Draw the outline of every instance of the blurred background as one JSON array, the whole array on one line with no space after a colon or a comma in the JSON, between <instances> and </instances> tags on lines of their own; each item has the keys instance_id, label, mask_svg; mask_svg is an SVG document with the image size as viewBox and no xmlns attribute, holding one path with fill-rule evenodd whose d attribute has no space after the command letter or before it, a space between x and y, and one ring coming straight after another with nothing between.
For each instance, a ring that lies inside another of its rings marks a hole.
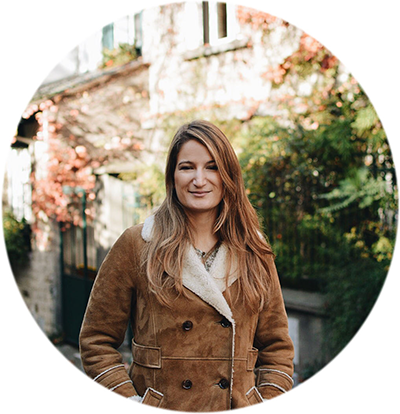
<instances>
[{"instance_id":1,"label":"blurred background","mask_svg":"<svg viewBox=\"0 0 400 414\"><path fill-rule=\"evenodd\" d=\"M113 242L125 228L143 221L164 198L163 174L166 150L175 131L182 123L199 118L207 119L219 126L231 140L240 160L249 196L275 252L289 319L290 333L295 345L296 384L306 380L330 361L351 339L365 320L379 294L390 264L398 218L397 185L391 152L379 118L363 89L335 56L315 39L288 23L263 12L229 3L189 2L159 6L127 16L106 26L72 50L49 75L39 88L23 114L12 142L3 191L3 225L9 260L22 296L38 324L52 342L69 350L74 360L81 321L97 270ZM129 364L129 331L123 350Z\"/></svg>"}]
</instances>

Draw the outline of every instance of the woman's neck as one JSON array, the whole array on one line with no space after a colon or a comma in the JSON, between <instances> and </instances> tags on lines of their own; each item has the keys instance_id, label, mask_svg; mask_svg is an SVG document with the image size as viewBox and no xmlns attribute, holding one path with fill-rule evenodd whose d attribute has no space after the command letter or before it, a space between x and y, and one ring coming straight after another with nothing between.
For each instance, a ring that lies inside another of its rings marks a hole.
<instances>
[{"instance_id":1,"label":"woman's neck","mask_svg":"<svg viewBox=\"0 0 400 414\"><path fill-rule=\"evenodd\" d=\"M213 248L218 241L218 237L213 231L216 219L216 214L205 213L201 214L195 214L197 215L188 214L193 242L195 247L203 252L207 252Z\"/></svg>"}]
</instances>

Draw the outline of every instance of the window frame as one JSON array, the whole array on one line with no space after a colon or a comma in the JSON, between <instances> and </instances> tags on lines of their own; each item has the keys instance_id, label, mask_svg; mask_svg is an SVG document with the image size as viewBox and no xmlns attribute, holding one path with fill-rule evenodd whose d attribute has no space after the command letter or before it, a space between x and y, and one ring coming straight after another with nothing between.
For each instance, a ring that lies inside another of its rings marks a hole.
<instances>
[{"instance_id":1,"label":"window frame","mask_svg":"<svg viewBox=\"0 0 400 414\"><path fill-rule=\"evenodd\" d=\"M213 46L231 42L236 39L238 32L238 27L236 19L236 9L234 4L228 2L202 1L203 19L203 45L208 45ZM219 8L223 3L225 6L225 11L226 21L225 26L226 36L222 37L219 37Z\"/></svg>"}]
</instances>

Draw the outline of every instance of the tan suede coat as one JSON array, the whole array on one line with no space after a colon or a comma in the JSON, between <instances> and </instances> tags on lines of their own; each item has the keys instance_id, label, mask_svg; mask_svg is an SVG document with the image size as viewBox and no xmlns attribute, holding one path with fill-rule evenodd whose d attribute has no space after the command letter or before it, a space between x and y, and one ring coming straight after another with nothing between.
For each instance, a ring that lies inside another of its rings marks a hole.
<instances>
[{"instance_id":1,"label":"tan suede coat","mask_svg":"<svg viewBox=\"0 0 400 414\"><path fill-rule=\"evenodd\" d=\"M93 288L80 334L80 346L83 365L87 374L100 384L126 397L137 395L143 396L143 403L168 409L184 411L218 411L248 406L279 395L292 388L293 360L293 346L288 334L287 316L284 307L278 277L271 257L273 279L269 300L261 312L253 314L243 305L233 306L217 286L218 280L224 273L226 249L221 248L208 274L193 248L184 259L183 282L189 297L177 297L171 310L161 305L153 294L149 292L146 274L139 264L140 253L144 245L151 237L152 221L147 219L144 227L140 225L127 229L116 242L103 262ZM128 373L123 365L121 356L116 349L122 344L128 322L131 323L134 339L132 344L133 362ZM234 298L238 284L233 277L229 288Z\"/></svg>"}]
</instances>

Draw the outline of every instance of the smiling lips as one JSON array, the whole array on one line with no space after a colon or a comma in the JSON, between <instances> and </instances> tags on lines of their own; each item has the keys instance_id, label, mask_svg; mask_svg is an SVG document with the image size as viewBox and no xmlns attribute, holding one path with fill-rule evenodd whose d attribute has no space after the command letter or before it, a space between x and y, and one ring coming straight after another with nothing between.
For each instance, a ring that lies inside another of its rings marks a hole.
<instances>
[{"instance_id":1,"label":"smiling lips","mask_svg":"<svg viewBox=\"0 0 400 414\"><path fill-rule=\"evenodd\" d=\"M190 191L188 192L196 197L203 197L211 192L212 191Z\"/></svg>"}]
</instances>

